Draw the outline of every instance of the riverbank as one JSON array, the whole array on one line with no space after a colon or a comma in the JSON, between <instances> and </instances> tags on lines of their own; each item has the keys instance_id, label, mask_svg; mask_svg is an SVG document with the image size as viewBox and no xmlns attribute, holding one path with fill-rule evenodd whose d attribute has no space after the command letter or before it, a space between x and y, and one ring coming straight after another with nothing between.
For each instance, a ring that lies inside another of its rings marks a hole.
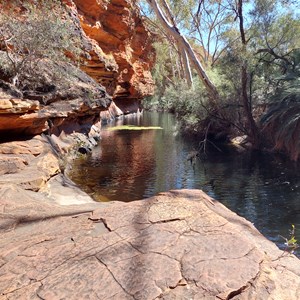
<instances>
[{"instance_id":1,"label":"riverbank","mask_svg":"<svg viewBox=\"0 0 300 300\"><path fill-rule=\"evenodd\" d=\"M207 299L211 298L226 299L265 299L269 297L276 299L300 299L300 261L293 255L280 250L257 231L252 224L229 210L199 190L182 190L163 193L151 198L129 203L113 202L108 204L93 202L89 196L81 191L60 173L62 164L52 141L46 136L37 136L29 140L1 144L2 168L7 173L0 176L1 225L0 260L0 299L22 299L41 298L46 299L77 298L103 299L109 297L117 299L187 299ZM60 141L60 145L71 145L70 140L78 141L78 135Z\"/></svg>"},{"instance_id":2,"label":"riverbank","mask_svg":"<svg viewBox=\"0 0 300 300\"><path fill-rule=\"evenodd\" d=\"M209 143L205 149L205 153L199 149L202 145L199 140L181 133L178 129L178 124L172 114L164 113L144 112L142 115L113 122L102 128L101 143L88 155L84 158L75 159L72 164L72 170L68 173L74 182L97 201L110 201L114 200L127 202L152 197L161 192L166 192L172 189L200 189L255 225L258 230L281 249L285 248L283 237L288 237L292 224L296 225L295 238L300 241L299 220L300 215L299 192L299 184L300 180L299 166L281 156L248 151L241 152L235 151L230 148L217 145L218 149ZM110 126L120 125L162 129L132 131L128 130L111 130ZM299 248L295 254L300 255Z\"/></svg>"},{"instance_id":3,"label":"riverbank","mask_svg":"<svg viewBox=\"0 0 300 300\"><path fill-rule=\"evenodd\" d=\"M62 205L66 205L88 203L94 202L88 195L83 192L63 174L63 170L68 167L69 162L72 158L73 152L78 150L84 142L86 148L91 147L92 138L87 138L84 134L76 133L64 139L43 135L39 135L27 140L0 143L1 170L0 183L0 187L14 186L16 191L20 191L15 195L19 198L18 193L22 190L30 192L36 195L36 198L41 198L41 202L45 200L55 202ZM70 151L68 155L66 151Z\"/></svg>"}]
</instances>

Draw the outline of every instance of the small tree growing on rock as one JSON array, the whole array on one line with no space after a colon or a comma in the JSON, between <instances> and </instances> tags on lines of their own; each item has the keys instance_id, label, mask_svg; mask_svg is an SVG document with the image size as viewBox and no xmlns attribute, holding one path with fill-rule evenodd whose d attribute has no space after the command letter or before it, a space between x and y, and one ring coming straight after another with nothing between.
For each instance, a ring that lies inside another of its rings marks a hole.
<instances>
[{"instance_id":1,"label":"small tree growing on rock","mask_svg":"<svg viewBox=\"0 0 300 300\"><path fill-rule=\"evenodd\" d=\"M8 1L0 0L0 7L1 11L0 18L0 71L11 83L21 89L25 87L28 79L32 82L38 77L39 64L48 60L58 62L70 60L66 54L73 59L79 56L80 51L79 44L79 39L77 35L75 26L67 17L63 18L67 13L66 9L60 1Z\"/></svg>"}]
</instances>

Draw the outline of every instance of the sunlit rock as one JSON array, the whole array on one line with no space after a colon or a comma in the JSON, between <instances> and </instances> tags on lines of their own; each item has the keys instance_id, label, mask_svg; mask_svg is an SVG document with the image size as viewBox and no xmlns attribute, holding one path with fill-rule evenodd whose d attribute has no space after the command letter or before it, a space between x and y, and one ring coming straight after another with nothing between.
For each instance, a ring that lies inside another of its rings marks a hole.
<instances>
[{"instance_id":1,"label":"sunlit rock","mask_svg":"<svg viewBox=\"0 0 300 300\"><path fill-rule=\"evenodd\" d=\"M72 8L74 16L79 19L86 42L86 46L90 53L90 59L86 59L86 64L81 68L93 78L106 87L108 93L112 95L114 99L140 99L146 96L154 94L154 83L152 79L150 71L154 63L154 49L152 45L152 37L143 24L137 7L134 1L116 0L109 1L83 0L67 1Z\"/></svg>"},{"instance_id":2,"label":"sunlit rock","mask_svg":"<svg viewBox=\"0 0 300 300\"><path fill-rule=\"evenodd\" d=\"M0 188L0 203L6 209L0 212L0 227L2 237L0 241L1 264L0 277L0 291L3 299L39 298L48 299L103 299L111 297L118 299L265 299L297 300L300 296L300 260L291 254L280 250L257 231L251 223L240 217L198 190L186 190L166 192L148 199L129 203L114 202L109 204L89 203L80 205L60 206L46 199L42 202L36 199L35 193L24 191L22 199L16 197L21 191L13 185Z\"/></svg>"}]
</instances>

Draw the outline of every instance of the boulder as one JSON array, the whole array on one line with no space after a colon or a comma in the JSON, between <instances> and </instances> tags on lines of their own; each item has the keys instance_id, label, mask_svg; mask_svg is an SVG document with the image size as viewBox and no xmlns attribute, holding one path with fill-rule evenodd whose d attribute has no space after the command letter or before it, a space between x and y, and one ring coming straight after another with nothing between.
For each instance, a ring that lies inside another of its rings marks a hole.
<instances>
[{"instance_id":1,"label":"boulder","mask_svg":"<svg viewBox=\"0 0 300 300\"><path fill-rule=\"evenodd\" d=\"M128 203L114 202L109 204L93 203L81 205L60 206L46 199L42 202L36 199L36 193L28 191L24 193L14 186L0 187L0 226L1 230L0 251L0 299L200 299L268 299L293 300L300 299L300 261L293 255L282 251L260 234L251 223L238 216L199 190L188 190L172 191L144 200ZM23 193L23 200L15 195Z\"/></svg>"},{"instance_id":2,"label":"boulder","mask_svg":"<svg viewBox=\"0 0 300 300\"><path fill-rule=\"evenodd\" d=\"M57 156L54 154L52 149L46 138L40 136L36 136L29 140L8 142L0 144L0 155L1 159L0 166L2 166L0 173L2 175L0 178L0 185L7 185L13 183L27 190L37 191L46 184L46 183L51 177L60 172L59 162Z\"/></svg>"}]
</instances>

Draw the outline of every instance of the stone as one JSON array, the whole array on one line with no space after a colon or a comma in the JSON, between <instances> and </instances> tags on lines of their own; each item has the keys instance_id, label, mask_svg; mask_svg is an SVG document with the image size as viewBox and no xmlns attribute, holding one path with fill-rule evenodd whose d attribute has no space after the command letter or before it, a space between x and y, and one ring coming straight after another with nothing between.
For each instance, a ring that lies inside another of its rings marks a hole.
<instances>
[{"instance_id":1,"label":"stone","mask_svg":"<svg viewBox=\"0 0 300 300\"><path fill-rule=\"evenodd\" d=\"M88 115L94 118L90 127L99 122L99 114L102 110L108 112L101 115L107 119L120 115L138 111L140 107L140 101L143 97L152 95L154 91L154 83L151 76L151 69L154 63L154 49L152 45L153 37L144 25L138 7L134 1L117 0L107 1L90 0L86 1L76 0L63 0L68 6L68 13L61 18L68 18L73 22L86 55L81 56L85 62L80 70L74 65L64 62L54 62L48 59L41 59L35 71L36 76L26 78L26 90L20 91L9 83L0 80L0 133L2 137L17 136L30 136L43 133L60 135L65 125L84 123ZM110 105L112 98L119 103ZM54 74L61 74L58 81ZM22 11L18 7L15 11ZM8 9L5 5L2 9Z\"/></svg>"},{"instance_id":2,"label":"stone","mask_svg":"<svg viewBox=\"0 0 300 300\"><path fill-rule=\"evenodd\" d=\"M124 112L116 105L114 101L112 101L108 109L104 111L101 112L100 115L102 121L108 121L117 117L124 115Z\"/></svg>"},{"instance_id":3,"label":"stone","mask_svg":"<svg viewBox=\"0 0 300 300\"><path fill-rule=\"evenodd\" d=\"M52 177L40 191L42 193L49 199L55 203L62 205L82 204L89 203L95 203L90 196L78 188L75 183L65 176L61 174Z\"/></svg>"},{"instance_id":4,"label":"stone","mask_svg":"<svg viewBox=\"0 0 300 300\"><path fill-rule=\"evenodd\" d=\"M8 113L6 114L1 114L0 121L0 133L3 137L3 135L35 135L44 132L48 129L47 118L42 117L37 113L30 113L20 114Z\"/></svg>"},{"instance_id":5,"label":"stone","mask_svg":"<svg viewBox=\"0 0 300 300\"><path fill-rule=\"evenodd\" d=\"M151 198L129 203L113 202L106 205L99 203L89 203L80 205L60 206L46 199L38 201L35 193L25 190L23 202L16 194L23 192L13 185L8 187L0 187L0 226L1 230L0 251L0 299L64 299L225 299L250 299L261 300L270 299L295 300L300 298L300 261L293 255L282 251L260 234L251 223L238 216L199 190L180 190L163 193Z\"/></svg>"},{"instance_id":6,"label":"stone","mask_svg":"<svg viewBox=\"0 0 300 300\"><path fill-rule=\"evenodd\" d=\"M41 154L44 150L45 141L44 141L38 136L34 137L34 138L22 141L13 141L4 143L0 143L0 153L3 154L30 154L34 156Z\"/></svg>"},{"instance_id":7,"label":"stone","mask_svg":"<svg viewBox=\"0 0 300 300\"><path fill-rule=\"evenodd\" d=\"M16 156L10 156L0 155L0 175L17 173L19 171L24 169L27 164L28 166L28 162L26 159Z\"/></svg>"},{"instance_id":8,"label":"stone","mask_svg":"<svg viewBox=\"0 0 300 300\"><path fill-rule=\"evenodd\" d=\"M22 92L21 92L12 84L1 79L0 80L0 98L3 99L11 99L16 98L18 99L22 97ZM11 107L12 107L12 104L7 104Z\"/></svg>"},{"instance_id":9,"label":"stone","mask_svg":"<svg viewBox=\"0 0 300 300\"><path fill-rule=\"evenodd\" d=\"M5 185L13 183L27 190L39 191L51 177L60 172L59 162L57 156L53 154L53 151L47 140L39 136L33 138L28 140L8 142L0 144L0 151L2 159L0 165L4 165L0 173L2 175L0 178L0 185Z\"/></svg>"},{"instance_id":10,"label":"stone","mask_svg":"<svg viewBox=\"0 0 300 300\"><path fill-rule=\"evenodd\" d=\"M39 102L37 101L28 100L24 99L16 99L10 98L12 99L0 99L0 114L8 114L15 113L13 114L20 113L31 112L38 111L39 109Z\"/></svg>"},{"instance_id":11,"label":"stone","mask_svg":"<svg viewBox=\"0 0 300 300\"><path fill-rule=\"evenodd\" d=\"M88 204L84 203L80 206L74 206L70 205L66 207L57 204L51 199L47 198L44 194L22 189L16 185L11 183L5 186L0 186L0 197L1 201L0 212L1 217L0 220L0 228L5 231L16 227L25 222L34 222L37 220L45 221L49 218L58 216L80 214L86 212L91 212L99 206L96 202ZM0 259L3 259L2 255Z\"/></svg>"}]
</instances>

